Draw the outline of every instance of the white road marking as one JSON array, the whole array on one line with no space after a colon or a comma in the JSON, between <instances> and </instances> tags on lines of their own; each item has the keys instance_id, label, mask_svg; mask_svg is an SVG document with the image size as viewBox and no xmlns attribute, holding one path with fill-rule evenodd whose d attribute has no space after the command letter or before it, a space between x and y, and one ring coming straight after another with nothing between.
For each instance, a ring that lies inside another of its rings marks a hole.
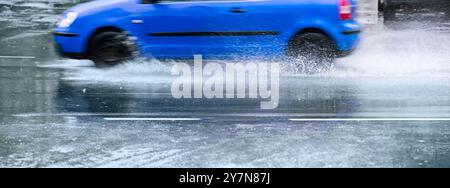
<instances>
[{"instance_id":1,"label":"white road marking","mask_svg":"<svg viewBox=\"0 0 450 188\"><path fill-rule=\"evenodd\" d=\"M35 57L33 56L0 56L0 58L7 59L35 59Z\"/></svg>"},{"instance_id":2,"label":"white road marking","mask_svg":"<svg viewBox=\"0 0 450 188\"><path fill-rule=\"evenodd\" d=\"M79 117L94 116L113 116L112 118L104 118L105 120L112 121L200 121L204 119L200 118L115 118L114 116L157 116L162 114L159 113L31 113L27 114L16 114L12 116L19 117L40 117L63 116L75 116ZM347 122L370 121L374 122L389 121L442 121L450 121L450 117L448 118L292 118L287 120L294 122ZM234 117L285 117L289 115L283 114L249 114L245 115L241 114L209 114L208 118ZM189 113L172 113L172 115L185 116L190 116L194 114ZM333 115L331 114L312 114L315 115ZM300 114L303 115L312 115L310 114Z\"/></svg>"},{"instance_id":3,"label":"white road marking","mask_svg":"<svg viewBox=\"0 0 450 188\"><path fill-rule=\"evenodd\" d=\"M88 116L150 116L161 115L158 113L28 113L24 114L16 114L12 116L19 117L48 117L57 116L81 116L79 117Z\"/></svg>"},{"instance_id":4,"label":"white road marking","mask_svg":"<svg viewBox=\"0 0 450 188\"><path fill-rule=\"evenodd\" d=\"M197 118L104 118L104 120L111 121L200 121L203 119Z\"/></svg>"},{"instance_id":5,"label":"white road marking","mask_svg":"<svg viewBox=\"0 0 450 188\"><path fill-rule=\"evenodd\" d=\"M290 119L290 121L299 122L349 122L368 121L450 121L450 118L341 118L317 118L315 119Z\"/></svg>"}]
</instances>

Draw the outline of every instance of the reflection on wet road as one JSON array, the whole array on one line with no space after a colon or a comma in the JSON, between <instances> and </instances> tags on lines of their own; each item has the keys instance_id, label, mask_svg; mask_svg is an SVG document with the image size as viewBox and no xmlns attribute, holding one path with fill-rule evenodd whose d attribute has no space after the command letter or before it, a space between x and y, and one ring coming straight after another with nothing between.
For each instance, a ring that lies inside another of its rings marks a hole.
<instances>
[{"instance_id":1,"label":"reflection on wet road","mask_svg":"<svg viewBox=\"0 0 450 188\"><path fill-rule=\"evenodd\" d=\"M260 110L260 100L240 100L174 99L170 92L172 78L169 73L171 63L154 60L138 60L107 70L95 69L90 61L57 60L52 50L47 28L29 27L25 29L11 29L0 37L2 43L0 57L0 167L450 167L450 61L448 44L450 36L441 29L431 32L427 29L399 30L383 30L370 35L363 42L363 46L353 56L339 60L333 71L318 75L304 75L284 69L280 81L280 107L275 110ZM5 56L28 56L36 58L9 58ZM5 9L0 0L0 10Z\"/></svg>"},{"instance_id":2,"label":"reflection on wet road","mask_svg":"<svg viewBox=\"0 0 450 188\"><path fill-rule=\"evenodd\" d=\"M290 167L377 167L382 166L391 167L449 166L450 121L443 119L449 117L450 92L450 77L444 75L430 76L381 77L373 76L319 76L291 75L281 77L280 106L277 110L265 111L259 109L259 101L243 100L174 100L169 92L171 79L164 65L156 62L123 65L120 69L98 70L89 66L90 62L64 61L36 66L30 61L22 63L29 66L5 66L0 68L1 73L0 156L0 166L41 167L61 166L90 167ZM437 120L419 121L402 121L392 120L368 121L367 118L433 118ZM291 121L306 118L326 118L363 119L355 121Z\"/></svg>"}]
</instances>

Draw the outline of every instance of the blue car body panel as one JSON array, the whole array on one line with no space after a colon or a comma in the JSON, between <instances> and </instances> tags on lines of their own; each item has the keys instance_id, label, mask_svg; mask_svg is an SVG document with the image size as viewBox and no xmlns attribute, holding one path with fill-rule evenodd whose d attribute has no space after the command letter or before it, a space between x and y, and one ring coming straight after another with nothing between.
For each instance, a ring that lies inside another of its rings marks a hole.
<instances>
[{"instance_id":1,"label":"blue car body panel","mask_svg":"<svg viewBox=\"0 0 450 188\"><path fill-rule=\"evenodd\" d=\"M136 39L140 54L147 57L168 58L191 58L193 54L201 54L205 57L256 56L284 56L289 43L295 35L305 29L318 29L329 35L334 40L339 51L350 51L357 47L361 27L354 19L341 21L338 17L338 0L259 0L177 1L164 1L154 4L141 4L142 0L98 0L78 5L66 11L69 12L77 12L79 17L68 27L59 27L55 29L55 39L61 53L86 54L88 49L89 40L95 32L102 28L117 28L127 32Z\"/></svg>"}]
</instances>

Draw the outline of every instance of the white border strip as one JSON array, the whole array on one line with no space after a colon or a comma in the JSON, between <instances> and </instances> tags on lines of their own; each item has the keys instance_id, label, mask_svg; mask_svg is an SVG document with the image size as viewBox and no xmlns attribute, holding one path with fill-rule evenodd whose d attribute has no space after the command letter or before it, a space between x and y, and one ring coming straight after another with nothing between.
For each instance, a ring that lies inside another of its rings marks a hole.
<instances>
[{"instance_id":1,"label":"white border strip","mask_svg":"<svg viewBox=\"0 0 450 188\"><path fill-rule=\"evenodd\" d=\"M104 120L111 121L200 121L203 119L197 118L104 118Z\"/></svg>"},{"instance_id":2,"label":"white border strip","mask_svg":"<svg viewBox=\"0 0 450 188\"><path fill-rule=\"evenodd\" d=\"M33 56L0 56L0 58L5 59L35 59L35 57Z\"/></svg>"},{"instance_id":3,"label":"white border strip","mask_svg":"<svg viewBox=\"0 0 450 188\"><path fill-rule=\"evenodd\" d=\"M290 121L297 122L350 122L369 121L450 121L450 118L341 118L343 119L337 118L318 118L316 119L289 119Z\"/></svg>"}]
</instances>

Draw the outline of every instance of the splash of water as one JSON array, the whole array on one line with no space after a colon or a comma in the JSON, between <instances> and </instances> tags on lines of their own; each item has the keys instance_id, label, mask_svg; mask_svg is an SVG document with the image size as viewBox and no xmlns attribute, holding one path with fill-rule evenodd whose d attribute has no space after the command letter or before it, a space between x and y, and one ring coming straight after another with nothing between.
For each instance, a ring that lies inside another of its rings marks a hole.
<instances>
[{"instance_id":1,"label":"splash of water","mask_svg":"<svg viewBox=\"0 0 450 188\"><path fill-rule=\"evenodd\" d=\"M448 33L432 31L425 29L392 30L384 29L370 36L365 37L359 49L351 56L337 60L336 69L328 73L329 76L348 76L397 77L450 77L450 45L449 47L450 37Z\"/></svg>"},{"instance_id":2,"label":"splash of water","mask_svg":"<svg viewBox=\"0 0 450 188\"><path fill-rule=\"evenodd\" d=\"M279 62L282 66L282 75L287 76L322 77L450 77L450 45L450 34L443 32L430 31L425 28L415 29L396 30L384 29L364 35L362 42L358 50L352 55L345 58L338 59L335 66L331 71L323 72L313 75L296 72L292 67L294 65L278 60L273 60L270 62ZM176 61L164 62L153 59L146 59L140 58L109 69L96 69L90 61L80 61L70 60L50 65L45 65L46 67L61 68L71 70L66 72L64 79L73 80L80 80L99 82L157 83L170 81L170 71L171 65ZM245 60L245 62L260 63L267 63L267 60Z\"/></svg>"},{"instance_id":3,"label":"splash of water","mask_svg":"<svg viewBox=\"0 0 450 188\"><path fill-rule=\"evenodd\" d=\"M153 59L138 58L132 61L124 63L108 69L97 69L91 61L65 60L53 64L43 65L41 67L66 69L65 70L63 79L68 80L79 81L100 82L123 83L169 83L171 79L170 73L170 69L173 62L165 62Z\"/></svg>"}]
</instances>

